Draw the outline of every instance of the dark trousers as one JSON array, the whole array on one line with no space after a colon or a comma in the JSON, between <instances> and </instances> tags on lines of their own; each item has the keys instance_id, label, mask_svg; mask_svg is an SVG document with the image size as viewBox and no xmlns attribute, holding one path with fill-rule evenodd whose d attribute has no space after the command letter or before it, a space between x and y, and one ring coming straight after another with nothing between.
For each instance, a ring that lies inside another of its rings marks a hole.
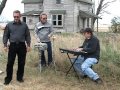
<instances>
[{"instance_id":1,"label":"dark trousers","mask_svg":"<svg viewBox=\"0 0 120 90\"><path fill-rule=\"evenodd\" d=\"M48 48L47 47L48 59L48 66L52 61L52 51L51 42L43 42L46 43ZM46 62L45 55L44 51L41 51L41 63L42 65L46 65Z\"/></svg>"},{"instance_id":2,"label":"dark trousers","mask_svg":"<svg viewBox=\"0 0 120 90\"><path fill-rule=\"evenodd\" d=\"M26 56L26 46L24 42L20 42L22 43L10 43L9 49L8 56L7 68L6 69L7 75L5 79L7 81L11 81L12 79L13 71L13 67L16 56L17 54L18 58L18 65L17 76L17 80L19 80L23 79L24 71L25 62Z\"/></svg>"}]
</instances>

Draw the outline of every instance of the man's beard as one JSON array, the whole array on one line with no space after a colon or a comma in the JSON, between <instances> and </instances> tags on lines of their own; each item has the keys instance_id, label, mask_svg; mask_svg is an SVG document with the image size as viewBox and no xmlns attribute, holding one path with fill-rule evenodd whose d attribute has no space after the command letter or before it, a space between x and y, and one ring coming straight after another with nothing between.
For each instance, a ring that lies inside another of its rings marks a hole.
<instances>
[{"instance_id":1,"label":"man's beard","mask_svg":"<svg viewBox=\"0 0 120 90\"><path fill-rule=\"evenodd\" d=\"M17 23L19 23L21 21L19 20L13 20Z\"/></svg>"}]
</instances>

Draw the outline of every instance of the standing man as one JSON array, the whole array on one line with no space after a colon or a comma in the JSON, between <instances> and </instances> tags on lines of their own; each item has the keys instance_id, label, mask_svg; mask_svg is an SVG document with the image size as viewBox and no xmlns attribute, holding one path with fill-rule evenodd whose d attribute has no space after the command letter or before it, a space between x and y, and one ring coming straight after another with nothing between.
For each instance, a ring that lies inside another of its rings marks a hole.
<instances>
[{"instance_id":1,"label":"standing man","mask_svg":"<svg viewBox=\"0 0 120 90\"><path fill-rule=\"evenodd\" d=\"M13 67L16 55L17 53L18 59L18 65L17 76L16 74L17 81L22 82L24 82L23 78L24 74L24 69L26 56L26 52L29 52L30 51L30 47L31 39L29 30L27 25L25 24L27 23L25 23L20 20L21 14L19 10L15 10L13 13L14 21L8 23L6 26L3 37L4 50L7 51L8 51L8 59L6 71L7 72L6 74L8 75L6 75L4 84L7 85L9 84L12 79L13 71ZM8 46L8 42L9 40L9 44Z\"/></svg>"},{"instance_id":2,"label":"standing man","mask_svg":"<svg viewBox=\"0 0 120 90\"><path fill-rule=\"evenodd\" d=\"M87 76L97 83L102 83L102 81L97 73L93 71L93 69L91 68L93 65L98 63L100 55L100 48L99 39L98 41L97 37L94 36L91 28L85 28L87 29L83 30L83 35L85 36L85 40L83 44L83 45L76 49L76 51L82 51L87 52L83 55L80 56L80 58L79 56L77 61L74 65L74 66L78 73L82 74L84 78L86 76Z\"/></svg>"},{"instance_id":3,"label":"standing man","mask_svg":"<svg viewBox=\"0 0 120 90\"><path fill-rule=\"evenodd\" d=\"M35 31L34 29L36 40L37 38L37 42L46 43L48 48L47 47L48 57L48 64L47 62L48 66L52 63L52 50L50 38L52 36L53 32L53 30L52 25L47 22L47 14L43 13L40 15L40 22L38 22L35 26ZM41 62L40 62L42 66L46 66L45 54L44 51L40 51L41 53Z\"/></svg>"}]
</instances>

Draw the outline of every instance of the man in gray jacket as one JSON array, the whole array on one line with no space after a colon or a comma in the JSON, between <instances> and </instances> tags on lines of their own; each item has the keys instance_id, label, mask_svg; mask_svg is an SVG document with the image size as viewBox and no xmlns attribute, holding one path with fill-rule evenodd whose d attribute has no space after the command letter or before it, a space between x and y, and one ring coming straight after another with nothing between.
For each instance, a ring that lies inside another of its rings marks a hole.
<instances>
[{"instance_id":1,"label":"man in gray jacket","mask_svg":"<svg viewBox=\"0 0 120 90\"><path fill-rule=\"evenodd\" d=\"M43 13L40 15L40 20L35 26L35 31L34 29L36 40L37 38L37 42L46 43L48 48L47 47L48 57L48 67L52 62L52 50L50 38L52 36L53 32L53 30L52 25L47 22L47 14ZM46 66L46 63L44 51L43 50L39 52L41 52L41 62L40 62L42 66Z\"/></svg>"}]
</instances>

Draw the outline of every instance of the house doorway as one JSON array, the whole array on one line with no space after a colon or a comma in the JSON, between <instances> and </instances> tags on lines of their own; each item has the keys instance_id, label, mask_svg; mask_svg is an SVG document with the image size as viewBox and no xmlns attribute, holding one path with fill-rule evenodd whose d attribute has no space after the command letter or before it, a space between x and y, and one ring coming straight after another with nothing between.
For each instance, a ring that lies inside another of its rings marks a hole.
<instances>
[{"instance_id":1,"label":"house doorway","mask_svg":"<svg viewBox=\"0 0 120 90\"><path fill-rule=\"evenodd\" d=\"M24 20L22 21L26 23L26 17L21 18Z\"/></svg>"}]
</instances>

